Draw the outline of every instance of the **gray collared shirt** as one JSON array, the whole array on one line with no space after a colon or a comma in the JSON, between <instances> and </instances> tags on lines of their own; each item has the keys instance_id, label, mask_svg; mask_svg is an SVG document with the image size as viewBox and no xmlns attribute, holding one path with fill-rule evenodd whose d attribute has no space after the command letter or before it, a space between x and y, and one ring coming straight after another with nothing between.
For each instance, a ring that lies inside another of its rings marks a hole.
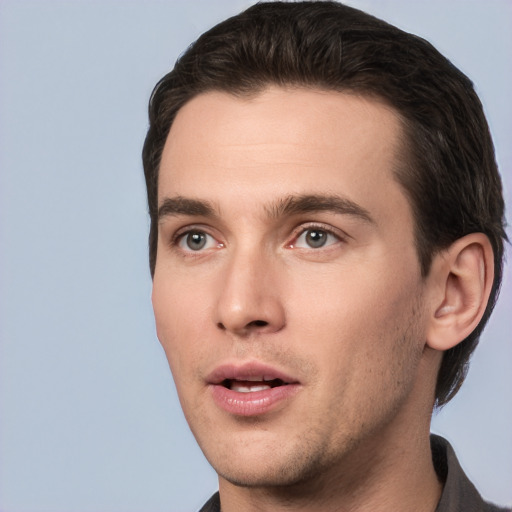
<instances>
[{"instance_id":1,"label":"gray collared shirt","mask_svg":"<svg viewBox=\"0 0 512 512\"><path fill-rule=\"evenodd\" d=\"M501 508L488 502L484 501L472 483L467 477L459 463L452 447L444 438L435 435L431 435L431 444L434 466L441 481L444 481L444 486L441 498L435 512L510 512L512 509L508 508Z\"/></svg>"}]
</instances>

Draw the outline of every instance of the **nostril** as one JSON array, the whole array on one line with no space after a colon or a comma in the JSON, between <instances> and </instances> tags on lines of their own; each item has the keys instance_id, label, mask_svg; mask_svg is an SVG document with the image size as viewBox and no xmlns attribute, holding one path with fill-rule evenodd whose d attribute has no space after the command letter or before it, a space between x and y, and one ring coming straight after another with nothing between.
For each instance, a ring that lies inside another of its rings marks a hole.
<instances>
[{"instance_id":1,"label":"nostril","mask_svg":"<svg viewBox=\"0 0 512 512\"><path fill-rule=\"evenodd\" d=\"M222 322L217 322L216 325L217 328L222 331L226 331L235 332L241 335L246 335L253 331L257 332L261 329L265 328L272 324L267 321L263 320L254 320L239 326L234 323L233 325L228 323L226 324Z\"/></svg>"},{"instance_id":2,"label":"nostril","mask_svg":"<svg viewBox=\"0 0 512 512\"><path fill-rule=\"evenodd\" d=\"M268 325L268 322L261 320L256 320L249 323L248 326L263 327Z\"/></svg>"}]
</instances>

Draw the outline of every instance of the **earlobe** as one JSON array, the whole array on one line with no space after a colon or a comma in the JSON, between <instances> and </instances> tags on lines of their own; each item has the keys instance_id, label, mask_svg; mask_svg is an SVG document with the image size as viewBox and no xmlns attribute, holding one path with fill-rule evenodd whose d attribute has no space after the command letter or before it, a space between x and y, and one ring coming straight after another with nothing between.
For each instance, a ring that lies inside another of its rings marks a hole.
<instances>
[{"instance_id":1,"label":"earlobe","mask_svg":"<svg viewBox=\"0 0 512 512\"><path fill-rule=\"evenodd\" d=\"M457 240L446 250L435 256L432 265L430 279L435 285L435 290L431 315L427 336L427 346L440 351L448 350L462 341L476 328L485 311L491 290L494 277L493 251L487 236L481 233L473 233Z\"/></svg>"}]
</instances>

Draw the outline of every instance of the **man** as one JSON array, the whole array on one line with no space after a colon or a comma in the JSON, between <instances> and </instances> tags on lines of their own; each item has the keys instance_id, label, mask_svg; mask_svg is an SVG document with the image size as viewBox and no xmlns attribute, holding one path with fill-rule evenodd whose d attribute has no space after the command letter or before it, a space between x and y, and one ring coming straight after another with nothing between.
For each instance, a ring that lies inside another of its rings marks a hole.
<instances>
[{"instance_id":1,"label":"man","mask_svg":"<svg viewBox=\"0 0 512 512\"><path fill-rule=\"evenodd\" d=\"M150 216L150 266L154 281L153 300L158 336L167 354L185 416L203 452L219 475L219 492L201 510L408 511L499 510L484 502L462 471L450 446L440 438L428 436L432 408L446 404L462 385L470 356L494 305L501 280L504 233L502 192L487 124L471 82L428 43L353 8L330 2L261 3L211 29L189 48L170 73L157 84L150 102L150 125L143 152Z\"/></svg>"}]
</instances>

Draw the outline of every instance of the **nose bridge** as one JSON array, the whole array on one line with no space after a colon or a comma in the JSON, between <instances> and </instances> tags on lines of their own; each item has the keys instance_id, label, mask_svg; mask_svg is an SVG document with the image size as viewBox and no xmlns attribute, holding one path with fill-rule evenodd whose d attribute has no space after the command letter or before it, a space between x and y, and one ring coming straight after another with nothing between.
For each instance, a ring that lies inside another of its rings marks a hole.
<instances>
[{"instance_id":1,"label":"nose bridge","mask_svg":"<svg viewBox=\"0 0 512 512\"><path fill-rule=\"evenodd\" d=\"M278 281L278 263L275 255L269 254L264 247L247 244L239 246L233 250L228 259L220 287L216 313L217 317L216 322L220 328L239 335L244 335L256 332L274 332L280 330L285 322L283 306L279 292Z\"/></svg>"}]
</instances>

